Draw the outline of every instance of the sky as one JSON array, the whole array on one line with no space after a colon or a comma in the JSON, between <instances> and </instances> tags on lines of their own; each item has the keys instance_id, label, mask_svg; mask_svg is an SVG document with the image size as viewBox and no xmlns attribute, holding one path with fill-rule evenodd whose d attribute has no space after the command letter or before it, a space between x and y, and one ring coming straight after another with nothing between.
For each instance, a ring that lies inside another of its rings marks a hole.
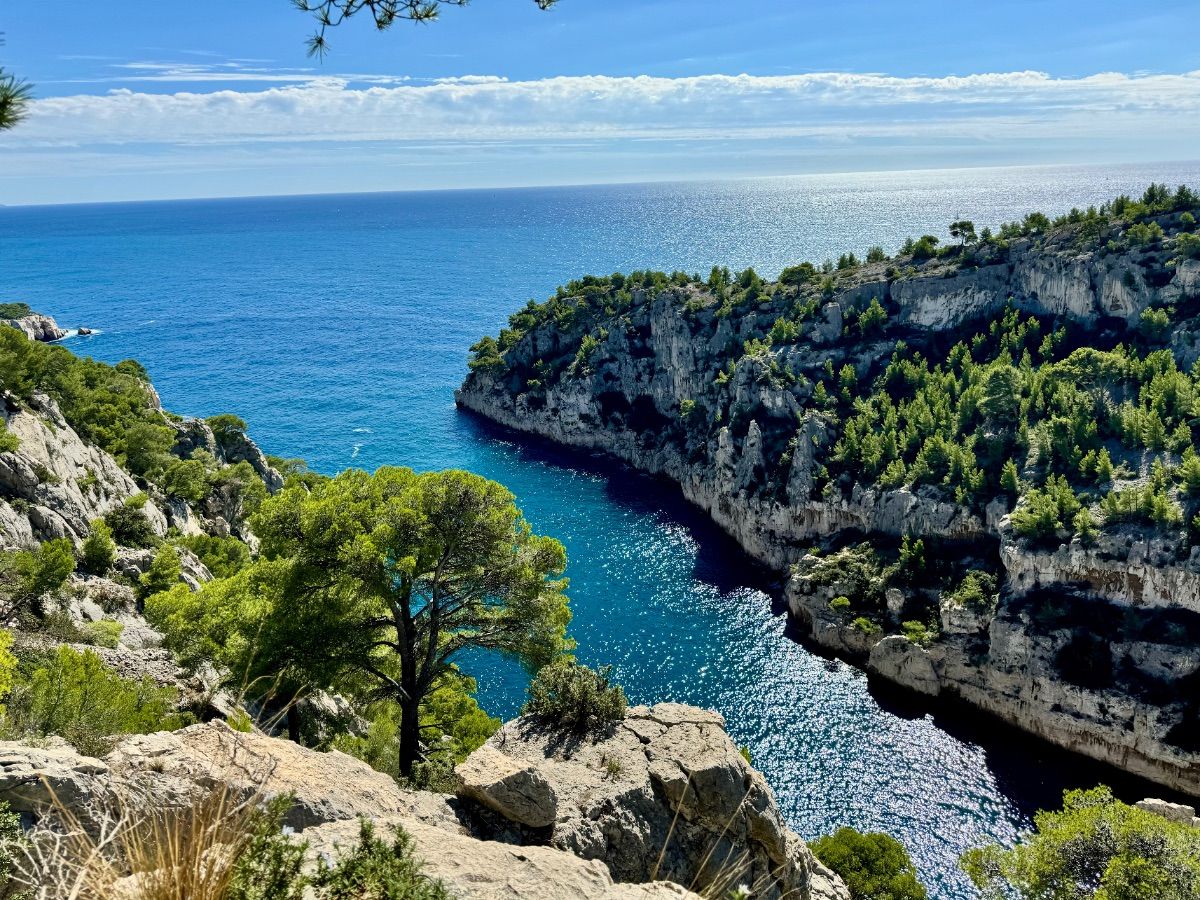
<instances>
[{"instance_id":1,"label":"sky","mask_svg":"<svg viewBox=\"0 0 1200 900\"><path fill-rule=\"evenodd\" d=\"M429 24L398 23L381 34L363 17L329 31L330 51L322 60L307 57L305 42L316 24L287 0L42 0L0 0L0 66L35 84L36 99L26 123L0 135L0 204L664 180L949 167L1188 160L1200 157L1200 7L1198 1L994 0L988 3L774 0L563 0L544 13L530 0L475 0Z\"/></svg>"}]
</instances>

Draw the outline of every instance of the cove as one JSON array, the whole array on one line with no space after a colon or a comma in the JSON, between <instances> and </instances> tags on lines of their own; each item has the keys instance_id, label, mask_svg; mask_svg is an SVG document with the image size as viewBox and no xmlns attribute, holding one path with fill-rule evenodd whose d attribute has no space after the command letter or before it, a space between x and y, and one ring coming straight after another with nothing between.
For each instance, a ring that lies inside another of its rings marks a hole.
<instances>
[{"instance_id":1,"label":"cove","mask_svg":"<svg viewBox=\"0 0 1200 900\"><path fill-rule=\"evenodd\" d=\"M455 411L452 394L464 375L468 347L525 302L580 274L648 267L705 271L715 262L774 274L787 264L878 244L896 248L906 235L941 230L962 212L996 223L1039 207L1051 214L1157 181L1197 181L1194 166L849 176L720 183L203 201L0 209L0 294L56 316L64 326L89 325L102 333L68 342L73 351L112 362L134 356L147 366L167 408L193 416L237 412L267 452L305 458L318 471L387 465L467 468L506 484L537 531L557 536L567 546L578 656L589 664L610 664L634 702L675 700L718 709L774 788L790 824L807 839L844 824L889 832L906 842L935 898L974 896L954 865L958 851L987 839L1011 840L1038 806L1057 805L1062 788L1113 780L1113 775L1056 754L993 723L875 693L861 672L811 653L791 637L775 592L776 576L755 566L672 487L606 459L517 438ZM494 715L511 716L522 702L524 675L495 661L470 660L484 706ZM1150 789L1131 784L1125 797L1142 797Z\"/></svg>"}]
</instances>

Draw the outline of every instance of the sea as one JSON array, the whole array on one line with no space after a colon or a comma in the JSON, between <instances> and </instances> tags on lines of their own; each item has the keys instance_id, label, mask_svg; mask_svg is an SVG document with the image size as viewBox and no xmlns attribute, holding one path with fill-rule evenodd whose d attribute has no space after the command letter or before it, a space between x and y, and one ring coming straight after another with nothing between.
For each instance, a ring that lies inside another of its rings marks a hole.
<instances>
[{"instance_id":1,"label":"sea","mask_svg":"<svg viewBox=\"0 0 1200 900\"><path fill-rule=\"evenodd\" d=\"M1064 789L1110 783L1129 799L1163 792L1070 757L981 716L892 695L852 668L807 650L788 626L776 575L757 566L671 486L610 459L523 438L456 410L452 394L465 375L469 345L503 326L510 313L577 276L650 268L705 273L715 264L774 276L785 266L880 246L894 252L907 236L946 235L948 222L963 218L992 227L1039 209L1051 215L1142 190L1151 180L1200 187L1200 163L949 170L788 177L730 181L302 196L0 208L0 301L24 301L68 327L86 326L96 333L65 342L74 352L110 362L136 357L148 368L166 407L186 416L236 412L267 453L302 458L321 473L398 464L420 470L465 468L500 481L512 491L534 529L566 544L577 657L590 665L610 665L633 703L676 701L716 709L772 786L789 825L809 839L846 825L890 834L905 842L934 900L977 896L955 863L962 850L991 841L1013 842L1037 809L1058 806ZM476 655L463 663L478 678L480 703L494 716L511 717L522 704L527 675L510 663Z\"/></svg>"}]
</instances>

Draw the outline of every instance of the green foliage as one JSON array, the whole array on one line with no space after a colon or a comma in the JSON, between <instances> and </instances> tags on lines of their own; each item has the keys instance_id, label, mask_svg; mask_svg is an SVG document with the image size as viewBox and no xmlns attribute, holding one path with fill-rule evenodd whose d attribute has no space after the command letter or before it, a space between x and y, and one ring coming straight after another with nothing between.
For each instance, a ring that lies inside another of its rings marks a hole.
<instances>
[{"instance_id":1,"label":"green foliage","mask_svg":"<svg viewBox=\"0 0 1200 900\"><path fill-rule=\"evenodd\" d=\"M1184 823L1176 823L1116 800L1108 788L1102 786L1088 791L1066 791L1062 811L1041 811L1035 817L1035 829L1010 850L996 845L968 851L959 862L987 900L1061 898L1065 900L1186 900L1200 896L1200 831Z\"/></svg>"},{"instance_id":2,"label":"green foliage","mask_svg":"<svg viewBox=\"0 0 1200 900\"><path fill-rule=\"evenodd\" d=\"M1162 240L1165 236L1162 227L1156 222L1140 222L1130 226L1127 232L1127 238L1132 246L1144 246L1156 243Z\"/></svg>"},{"instance_id":3,"label":"green foliage","mask_svg":"<svg viewBox=\"0 0 1200 900\"><path fill-rule=\"evenodd\" d=\"M17 874L17 858L23 856L27 839L21 824L21 816L12 810L8 801L0 801L0 896L7 900L33 900L33 895L27 891L16 889L13 879Z\"/></svg>"},{"instance_id":4,"label":"green foliage","mask_svg":"<svg viewBox=\"0 0 1200 900\"><path fill-rule=\"evenodd\" d=\"M490 336L485 336L470 347L471 357L468 362L469 368L473 371L497 372L504 371L507 367L502 355L498 342Z\"/></svg>"},{"instance_id":5,"label":"green foliage","mask_svg":"<svg viewBox=\"0 0 1200 900\"><path fill-rule=\"evenodd\" d=\"M815 280L817 273L816 269L811 263L805 262L798 265L785 268L780 274L779 281L784 284L794 286L803 285Z\"/></svg>"},{"instance_id":6,"label":"green foliage","mask_svg":"<svg viewBox=\"0 0 1200 900\"><path fill-rule=\"evenodd\" d=\"M398 826L390 843L376 837L373 825L365 819L361 821L359 842L352 852L343 856L333 866L322 860L312 880L318 900L453 900L442 883L424 875L421 862L414 856L411 838Z\"/></svg>"},{"instance_id":7,"label":"green foliage","mask_svg":"<svg viewBox=\"0 0 1200 900\"><path fill-rule=\"evenodd\" d=\"M153 547L159 543L159 539L150 520L143 510L147 499L143 493L129 499L123 504L106 513L103 520L109 529L112 537L118 545L136 548Z\"/></svg>"},{"instance_id":8,"label":"green foliage","mask_svg":"<svg viewBox=\"0 0 1200 900\"><path fill-rule=\"evenodd\" d=\"M179 553L173 546L166 544L157 552L148 569L139 577L137 593L140 599L145 599L155 594L167 591L181 579L181 561Z\"/></svg>"},{"instance_id":9,"label":"green foliage","mask_svg":"<svg viewBox=\"0 0 1200 900\"><path fill-rule=\"evenodd\" d=\"M85 572L96 575L105 575L110 571L115 560L115 552L116 548L111 529L103 519L96 519L91 524L91 531L82 544L80 561Z\"/></svg>"},{"instance_id":10,"label":"green foliage","mask_svg":"<svg viewBox=\"0 0 1200 900\"><path fill-rule=\"evenodd\" d=\"M1134 486L1106 494L1100 504L1106 525L1123 522L1136 522L1164 526L1179 526L1183 520L1183 513L1177 502L1170 497L1165 487L1151 483Z\"/></svg>"},{"instance_id":11,"label":"green foliage","mask_svg":"<svg viewBox=\"0 0 1200 900\"><path fill-rule=\"evenodd\" d=\"M689 419L696 409L696 402L688 397L680 401L679 410L679 415L681 419Z\"/></svg>"},{"instance_id":12,"label":"green foliage","mask_svg":"<svg viewBox=\"0 0 1200 900\"><path fill-rule=\"evenodd\" d=\"M124 627L122 623L108 619L104 619L87 623L83 627L89 643L101 647L112 649L118 646Z\"/></svg>"},{"instance_id":13,"label":"green foliage","mask_svg":"<svg viewBox=\"0 0 1200 900\"><path fill-rule=\"evenodd\" d=\"M918 880L915 867L902 844L888 835L880 833L862 833L844 826L831 835L819 838L809 846L820 861L838 875L845 883L853 900L926 900L928 894Z\"/></svg>"},{"instance_id":14,"label":"green foliage","mask_svg":"<svg viewBox=\"0 0 1200 900\"><path fill-rule=\"evenodd\" d=\"M872 298L871 302L868 307L859 314L857 321L857 326L860 332L864 337L881 333L885 328L888 318L886 311L876 298Z\"/></svg>"},{"instance_id":15,"label":"green foliage","mask_svg":"<svg viewBox=\"0 0 1200 900\"><path fill-rule=\"evenodd\" d=\"M867 263L871 264L885 261L888 257L882 246L875 245L869 248L866 258Z\"/></svg>"},{"instance_id":16,"label":"green foliage","mask_svg":"<svg viewBox=\"0 0 1200 900\"><path fill-rule=\"evenodd\" d=\"M224 449L238 445L247 438L248 427L245 421L235 415L226 413L214 416L205 420L212 431L217 445Z\"/></svg>"},{"instance_id":17,"label":"green foliage","mask_svg":"<svg viewBox=\"0 0 1200 900\"><path fill-rule=\"evenodd\" d=\"M623 688L610 684L611 667L594 670L567 658L541 669L528 688L528 699L521 712L549 725L580 733L587 733L600 730L624 718L627 703Z\"/></svg>"},{"instance_id":18,"label":"green foliage","mask_svg":"<svg viewBox=\"0 0 1200 900\"><path fill-rule=\"evenodd\" d=\"M951 603L978 612L989 612L995 608L998 597L997 579L994 574L980 570L971 570L964 577L958 586L945 596Z\"/></svg>"},{"instance_id":19,"label":"green foliage","mask_svg":"<svg viewBox=\"0 0 1200 900\"><path fill-rule=\"evenodd\" d=\"M0 418L0 453L5 452L12 452L18 449L20 445L19 438L8 430L6 422Z\"/></svg>"},{"instance_id":20,"label":"green foliage","mask_svg":"<svg viewBox=\"0 0 1200 900\"><path fill-rule=\"evenodd\" d=\"M1139 329L1146 338L1157 341L1163 339L1170 331L1170 318L1166 310L1159 308L1147 308L1141 313L1139 321Z\"/></svg>"},{"instance_id":21,"label":"green foliage","mask_svg":"<svg viewBox=\"0 0 1200 900\"><path fill-rule=\"evenodd\" d=\"M17 658L11 651L13 640L13 633L6 629L0 627L0 717L4 716L6 708L4 702L9 695L13 687L18 664Z\"/></svg>"},{"instance_id":22,"label":"green foliage","mask_svg":"<svg viewBox=\"0 0 1200 900\"><path fill-rule=\"evenodd\" d=\"M421 756L420 704L453 673L456 656L472 648L503 652L536 669L558 658L571 645L564 634L570 617L561 576L566 556L558 541L534 535L502 485L459 471L417 474L407 469L384 467L373 474L352 470L313 485L293 484L264 502L252 525L262 544L262 556L226 580L212 583L195 594L178 588L148 599L146 613L166 633L170 646L192 663L208 658L218 659L243 686L271 681L275 698L286 699L308 688L328 687L377 700L389 699L401 706L400 771L407 778Z\"/></svg>"},{"instance_id":23,"label":"green foliage","mask_svg":"<svg viewBox=\"0 0 1200 900\"><path fill-rule=\"evenodd\" d=\"M303 900L308 879L303 873L306 844L289 838L283 831L283 820L294 799L288 795L281 795L274 798L253 816L247 824L250 836L236 862L225 900Z\"/></svg>"},{"instance_id":24,"label":"green foliage","mask_svg":"<svg viewBox=\"0 0 1200 900\"><path fill-rule=\"evenodd\" d=\"M977 240L974 223L969 220L959 220L950 224L949 229L950 236L960 241L963 246L973 243Z\"/></svg>"},{"instance_id":25,"label":"green foliage","mask_svg":"<svg viewBox=\"0 0 1200 900\"><path fill-rule=\"evenodd\" d=\"M882 628L879 624L864 616L860 616L851 621L851 627L856 630L866 635L871 636L881 633Z\"/></svg>"},{"instance_id":26,"label":"green foliage","mask_svg":"<svg viewBox=\"0 0 1200 900\"><path fill-rule=\"evenodd\" d=\"M111 736L173 729L181 726L181 720L174 710L178 695L173 689L160 687L147 677L140 680L125 679L108 669L94 652L87 650L81 652L63 644L24 681L19 681L13 691L8 710L7 729L15 736L34 736L61 735L84 754L100 756L108 751Z\"/></svg>"},{"instance_id":27,"label":"green foliage","mask_svg":"<svg viewBox=\"0 0 1200 900\"><path fill-rule=\"evenodd\" d=\"M32 310L27 303L21 302L8 302L4 303L0 303L0 319L19 319L32 314Z\"/></svg>"},{"instance_id":28,"label":"green foliage","mask_svg":"<svg viewBox=\"0 0 1200 900\"><path fill-rule=\"evenodd\" d=\"M1024 499L1024 503L1013 512L1011 518L1013 527L1018 535L1035 540L1050 540L1073 519L1080 508L1080 504L1066 478L1062 476L1050 476L1043 488L1031 488Z\"/></svg>"},{"instance_id":29,"label":"green foliage","mask_svg":"<svg viewBox=\"0 0 1200 900\"><path fill-rule=\"evenodd\" d=\"M193 503L203 500L209 492L208 470L202 461L192 459L184 460L172 459L165 467L157 482L167 495Z\"/></svg>"},{"instance_id":30,"label":"green foliage","mask_svg":"<svg viewBox=\"0 0 1200 900\"><path fill-rule=\"evenodd\" d=\"M832 610L839 612L844 612L850 609L852 604L850 599L843 595L839 595L830 600L829 605Z\"/></svg>"},{"instance_id":31,"label":"green foliage","mask_svg":"<svg viewBox=\"0 0 1200 900\"><path fill-rule=\"evenodd\" d=\"M222 579L232 577L250 562L249 548L240 540L232 536L216 536L204 534L179 537L178 543L194 553L216 578Z\"/></svg>"},{"instance_id":32,"label":"green foliage","mask_svg":"<svg viewBox=\"0 0 1200 900\"><path fill-rule=\"evenodd\" d=\"M69 538L59 538L46 541L33 550L19 552L16 556L16 568L20 575L23 592L31 597L41 597L59 590L74 571L76 566L73 546Z\"/></svg>"},{"instance_id":33,"label":"green foliage","mask_svg":"<svg viewBox=\"0 0 1200 900\"><path fill-rule=\"evenodd\" d=\"M937 637L938 631L919 621L909 620L901 623L901 632L910 642L923 647L929 646Z\"/></svg>"},{"instance_id":34,"label":"green foliage","mask_svg":"<svg viewBox=\"0 0 1200 900\"><path fill-rule=\"evenodd\" d=\"M931 258L936 255L939 240L936 236L930 235L924 235L910 245L906 245L905 253L913 256L914 260L926 260Z\"/></svg>"},{"instance_id":35,"label":"green foliage","mask_svg":"<svg viewBox=\"0 0 1200 900\"><path fill-rule=\"evenodd\" d=\"M1020 482L1017 468L1015 462L1010 459L1005 461L1001 471L1000 484L1001 489L1008 495L1010 499L1015 499L1018 495L1020 491Z\"/></svg>"}]
</instances>

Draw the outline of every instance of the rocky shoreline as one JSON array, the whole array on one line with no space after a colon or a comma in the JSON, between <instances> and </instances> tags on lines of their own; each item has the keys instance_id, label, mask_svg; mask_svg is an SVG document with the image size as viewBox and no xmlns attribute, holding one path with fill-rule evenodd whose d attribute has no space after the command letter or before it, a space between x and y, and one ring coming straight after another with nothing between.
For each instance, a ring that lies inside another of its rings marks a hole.
<instances>
[{"instance_id":1,"label":"rocky shoreline","mask_svg":"<svg viewBox=\"0 0 1200 900\"><path fill-rule=\"evenodd\" d=\"M952 697L1058 745L1191 795L1200 795L1200 753L1177 738L1197 717L1186 686L1200 673L1200 551L1172 532L1130 525L1106 529L1095 541L1069 536L1056 545L1036 546L1013 533L1010 503L998 497L983 508L964 505L934 486L886 488L856 482L822 494L814 490L822 453L834 438L806 395L826 359L853 368L861 381L891 354L897 338L915 347L936 346L1010 307L1095 330L1100 341L1112 345L1149 310L1186 305L1200 295L1200 260L1153 261L1147 253L1071 252L1047 240L1014 242L1002 260L968 269L933 262L905 268L903 259L858 268L813 303L818 311L799 341L730 363L728 348L764 339L773 322L804 299L777 287L755 305L726 316L707 287L694 281L648 290L634 287L625 311L577 321L536 323L509 341L500 360L475 366L456 396L458 406L505 426L565 445L606 452L647 473L665 476L755 558L786 575L788 608L808 640L927 698ZM902 536L934 538L962 565L996 573L1000 587L995 608L972 610L932 592L891 587L882 629L855 625L831 602L862 590L844 569L823 564L859 539L894 546ZM875 342L844 337L871 297L889 312L888 333ZM1181 367L1196 362L1200 319L1176 324L1168 344ZM895 632L914 607L931 607L939 625L936 641ZM1097 677L1063 677L1064 667L1081 647L1102 657ZM694 426L693 408L718 417L709 431ZM1090 619L1099 623L1092 643L1085 642Z\"/></svg>"}]
</instances>

